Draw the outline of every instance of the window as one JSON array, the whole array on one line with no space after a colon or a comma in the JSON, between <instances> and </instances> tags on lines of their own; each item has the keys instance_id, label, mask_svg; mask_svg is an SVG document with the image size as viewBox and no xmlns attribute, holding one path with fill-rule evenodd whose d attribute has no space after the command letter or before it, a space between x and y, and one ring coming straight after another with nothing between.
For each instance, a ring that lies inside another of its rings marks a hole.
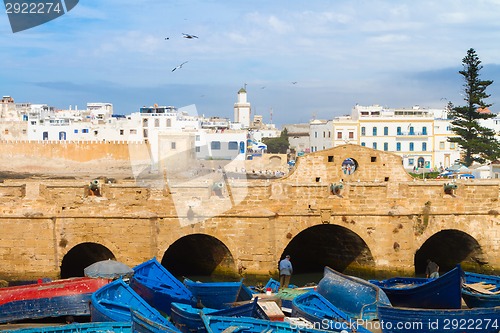
<instances>
[{"instance_id":1,"label":"window","mask_svg":"<svg viewBox=\"0 0 500 333\"><path fill-rule=\"evenodd\" d=\"M124 130L122 129L120 129L119 133L120 135L124 135Z\"/></svg>"},{"instance_id":2,"label":"window","mask_svg":"<svg viewBox=\"0 0 500 333\"><path fill-rule=\"evenodd\" d=\"M398 142L396 144L396 151L401 151L401 144L402 143Z\"/></svg>"},{"instance_id":3,"label":"window","mask_svg":"<svg viewBox=\"0 0 500 333\"><path fill-rule=\"evenodd\" d=\"M373 135L373 136L377 136L377 127L373 127L372 131Z\"/></svg>"},{"instance_id":4,"label":"window","mask_svg":"<svg viewBox=\"0 0 500 333\"><path fill-rule=\"evenodd\" d=\"M326 138L326 132L323 132L323 138Z\"/></svg>"},{"instance_id":5,"label":"window","mask_svg":"<svg viewBox=\"0 0 500 333\"><path fill-rule=\"evenodd\" d=\"M146 118L144 119L143 120L143 127L147 127L148 125L148 119Z\"/></svg>"},{"instance_id":6,"label":"window","mask_svg":"<svg viewBox=\"0 0 500 333\"><path fill-rule=\"evenodd\" d=\"M317 134L319 133L315 132L315 138L319 137L318 136Z\"/></svg>"},{"instance_id":7,"label":"window","mask_svg":"<svg viewBox=\"0 0 500 333\"><path fill-rule=\"evenodd\" d=\"M456 149L456 143L455 142L451 142L450 145L450 149Z\"/></svg>"},{"instance_id":8,"label":"window","mask_svg":"<svg viewBox=\"0 0 500 333\"><path fill-rule=\"evenodd\" d=\"M397 135L402 135L401 128L402 127L397 127Z\"/></svg>"},{"instance_id":9,"label":"window","mask_svg":"<svg viewBox=\"0 0 500 333\"><path fill-rule=\"evenodd\" d=\"M229 141L228 144L228 150L238 150L238 142L234 141Z\"/></svg>"},{"instance_id":10,"label":"window","mask_svg":"<svg viewBox=\"0 0 500 333\"><path fill-rule=\"evenodd\" d=\"M384 127L384 136L388 136L388 127Z\"/></svg>"},{"instance_id":11,"label":"window","mask_svg":"<svg viewBox=\"0 0 500 333\"><path fill-rule=\"evenodd\" d=\"M408 164L411 166L414 165L414 158L409 158L408 160Z\"/></svg>"},{"instance_id":12,"label":"window","mask_svg":"<svg viewBox=\"0 0 500 333\"><path fill-rule=\"evenodd\" d=\"M171 119L167 119L166 125L167 127L171 127L172 126L171 123L172 122Z\"/></svg>"},{"instance_id":13,"label":"window","mask_svg":"<svg viewBox=\"0 0 500 333\"><path fill-rule=\"evenodd\" d=\"M199 142L200 140L200 135L196 135L195 137L195 141Z\"/></svg>"},{"instance_id":14,"label":"window","mask_svg":"<svg viewBox=\"0 0 500 333\"><path fill-rule=\"evenodd\" d=\"M384 144L384 151L388 151L388 144L386 141Z\"/></svg>"},{"instance_id":15,"label":"window","mask_svg":"<svg viewBox=\"0 0 500 333\"><path fill-rule=\"evenodd\" d=\"M337 132L337 139L342 139L343 137L342 132Z\"/></svg>"},{"instance_id":16,"label":"window","mask_svg":"<svg viewBox=\"0 0 500 333\"><path fill-rule=\"evenodd\" d=\"M444 150L445 148L445 142L443 141L442 140L439 144L439 149Z\"/></svg>"},{"instance_id":17,"label":"window","mask_svg":"<svg viewBox=\"0 0 500 333\"><path fill-rule=\"evenodd\" d=\"M133 135L137 134L137 130L135 129L130 129L130 134L132 135L133 133Z\"/></svg>"},{"instance_id":18,"label":"window","mask_svg":"<svg viewBox=\"0 0 500 333\"><path fill-rule=\"evenodd\" d=\"M366 135L366 128L365 127L361 127L361 135L364 136Z\"/></svg>"},{"instance_id":19,"label":"window","mask_svg":"<svg viewBox=\"0 0 500 333\"><path fill-rule=\"evenodd\" d=\"M414 127L412 126L410 126L409 129L409 135L415 135L414 131Z\"/></svg>"},{"instance_id":20,"label":"window","mask_svg":"<svg viewBox=\"0 0 500 333\"><path fill-rule=\"evenodd\" d=\"M78 134L79 130L78 132L78 129L75 129L74 132L76 134Z\"/></svg>"},{"instance_id":21,"label":"window","mask_svg":"<svg viewBox=\"0 0 500 333\"><path fill-rule=\"evenodd\" d=\"M331 138L331 131L328 131L328 138Z\"/></svg>"},{"instance_id":22,"label":"window","mask_svg":"<svg viewBox=\"0 0 500 333\"><path fill-rule=\"evenodd\" d=\"M87 129L82 129L82 133L89 133L89 130Z\"/></svg>"},{"instance_id":23,"label":"window","mask_svg":"<svg viewBox=\"0 0 500 333\"><path fill-rule=\"evenodd\" d=\"M195 152L198 153L201 151L200 147L198 146L195 147Z\"/></svg>"},{"instance_id":24,"label":"window","mask_svg":"<svg viewBox=\"0 0 500 333\"><path fill-rule=\"evenodd\" d=\"M427 144L428 143L424 142L422 144L422 151L426 151L427 149Z\"/></svg>"},{"instance_id":25,"label":"window","mask_svg":"<svg viewBox=\"0 0 500 333\"><path fill-rule=\"evenodd\" d=\"M372 145L373 149L377 149L377 143L375 142L374 141Z\"/></svg>"},{"instance_id":26,"label":"window","mask_svg":"<svg viewBox=\"0 0 500 333\"><path fill-rule=\"evenodd\" d=\"M366 143L365 142L361 142L361 146L365 147L366 145Z\"/></svg>"},{"instance_id":27,"label":"window","mask_svg":"<svg viewBox=\"0 0 500 333\"><path fill-rule=\"evenodd\" d=\"M43 132L42 134L43 140L48 140L48 132Z\"/></svg>"},{"instance_id":28,"label":"window","mask_svg":"<svg viewBox=\"0 0 500 333\"><path fill-rule=\"evenodd\" d=\"M427 135L427 127L424 126L422 129L422 135Z\"/></svg>"},{"instance_id":29,"label":"window","mask_svg":"<svg viewBox=\"0 0 500 333\"><path fill-rule=\"evenodd\" d=\"M159 127L160 123L159 119L155 119L154 124L155 127Z\"/></svg>"},{"instance_id":30,"label":"window","mask_svg":"<svg viewBox=\"0 0 500 333\"><path fill-rule=\"evenodd\" d=\"M219 150L221 149L221 145L220 141L212 141L211 144L211 149L214 150Z\"/></svg>"},{"instance_id":31,"label":"window","mask_svg":"<svg viewBox=\"0 0 500 333\"><path fill-rule=\"evenodd\" d=\"M414 151L414 144L415 143L411 142L409 144L409 149L410 151Z\"/></svg>"},{"instance_id":32,"label":"window","mask_svg":"<svg viewBox=\"0 0 500 333\"><path fill-rule=\"evenodd\" d=\"M171 149L175 150L176 148L176 142L171 142Z\"/></svg>"},{"instance_id":33,"label":"window","mask_svg":"<svg viewBox=\"0 0 500 333\"><path fill-rule=\"evenodd\" d=\"M349 132L349 139L353 139L354 137L354 132Z\"/></svg>"}]
</instances>

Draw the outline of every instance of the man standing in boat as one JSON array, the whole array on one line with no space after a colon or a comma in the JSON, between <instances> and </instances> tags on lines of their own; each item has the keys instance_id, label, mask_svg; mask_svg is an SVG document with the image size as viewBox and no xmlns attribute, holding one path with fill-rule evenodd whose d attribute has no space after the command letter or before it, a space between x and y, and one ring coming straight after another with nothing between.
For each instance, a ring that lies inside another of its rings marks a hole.
<instances>
[{"instance_id":1,"label":"man standing in boat","mask_svg":"<svg viewBox=\"0 0 500 333\"><path fill-rule=\"evenodd\" d=\"M293 271L293 268L290 259L290 255L286 255L284 259L280 261L279 265L280 281L280 289L284 288L288 288L290 281L291 275Z\"/></svg>"},{"instance_id":2,"label":"man standing in boat","mask_svg":"<svg viewBox=\"0 0 500 333\"><path fill-rule=\"evenodd\" d=\"M439 276L439 266L434 262L429 259L427 259L426 276L428 278L438 278Z\"/></svg>"}]
</instances>

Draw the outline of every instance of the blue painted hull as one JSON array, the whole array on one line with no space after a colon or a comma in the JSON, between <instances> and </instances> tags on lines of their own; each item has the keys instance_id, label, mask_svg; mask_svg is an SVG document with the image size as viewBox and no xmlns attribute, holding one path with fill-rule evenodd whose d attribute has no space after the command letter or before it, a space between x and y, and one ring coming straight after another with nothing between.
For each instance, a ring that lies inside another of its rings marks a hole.
<instances>
[{"instance_id":1,"label":"blue painted hull","mask_svg":"<svg viewBox=\"0 0 500 333\"><path fill-rule=\"evenodd\" d=\"M132 315L132 327L133 333L178 333L178 330L174 329L169 325L165 325L157 322L153 320L146 318L136 311L132 309L131 317Z\"/></svg>"},{"instance_id":2,"label":"blue painted hull","mask_svg":"<svg viewBox=\"0 0 500 333\"><path fill-rule=\"evenodd\" d=\"M362 279L340 273L328 267L325 267L324 276L317 285L317 292L320 294L336 307L347 314L350 318L357 319L370 320L377 319L377 304L391 304L386 294L378 287Z\"/></svg>"},{"instance_id":3,"label":"blue painted hull","mask_svg":"<svg viewBox=\"0 0 500 333\"><path fill-rule=\"evenodd\" d=\"M42 318L66 316L70 315L75 316L86 316L90 315L89 303L91 299L91 293L86 294L82 294L49 298L32 299L15 301L4 304L0 306L0 323L4 323L27 319L38 319Z\"/></svg>"},{"instance_id":4,"label":"blue painted hull","mask_svg":"<svg viewBox=\"0 0 500 333\"><path fill-rule=\"evenodd\" d=\"M171 303L176 302L190 304L194 306L196 302L192 294L181 281L176 278L154 258L139 265L134 268L134 275L129 283L132 289L152 306L161 312L169 316L170 314Z\"/></svg>"},{"instance_id":5,"label":"blue painted hull","mask_svg":"<svg viewBox=\"0 0 500 333\"><path fill-rule=\"evenodd\" d=\"M493 307L500 306L500 276L495 276L475 273L465 272L465 283L462 289L462 297L465 302L469 308L484 307ZM479 292L467 284L475 284L478 283L482 283L491 285L496 287L489 289L487 293Z\"/></svg>"},{"instance_id":6,"label":"blue painted hull","mask_svg":"<svg viewBox=\"0 0 500 333\"><path fill-rule=\"evenodd\" d=\"M31 328L27 328L8 330L2 330L2 333L94 333L98 332L115 333L132 333L132 328L131 323L127 322L101 322L99 323L76 323L64 325L54 326L42 326Z\"/></svg>"},{"instance_id":7,"label":"blue painted hull","mask_svg":"<svg viewBox=\"0 0 500 333\"><path fill-rule=\"evenodd\" d=\"M208 333L234 332L257 333L267 332L278 333L308 333L327 332L329 331L319 330L309 327L289 324L291 323L265 320L245 317L226 317L202 315L202 318Z\"/></svg>"},{"instance_id":8,"label":"blue painted hull","mask_svg":"<svg viewBox=\"0 0 500 333\"><path fill-rule=\"evenodd\" d=\"M400 308L388 306L379 306L378 313L381 328L383 333L409 333L413 332L426 333L446 332L451 333L497 333L500 329L500 307L492 308L462 309L428 309Z\"/></svg>"},{"instance_id":9,"label":"blue painted hull","mask_svg":"<svg viewBox=\"0 0 500 333\"><path fill-rule=\"evenodd\" d=\"M199 332L207 332L200 314L219 316L234 317L250 317L264 319L269 319L263 310L257 305L257 298L253 302L235 307L220 310L207 308L198 309L186 304L174 303L172 305L171 319L179 330L184 333Z\"/></svg>"},{"instance_id":10,"label":"blue painted hull","mask_svg":"<svg viewBox=\"0 0 500 333\"><path fill-rule=\"evenodd\" d=\"M298 296L293 300L291 317L303 318L312 323L318 328L330 331L339 331L344 330L348 332L371 333L362 327L357 325L355 321L328 301L328 300L315 291L312 291L305 294Z\"/></svg>"},{"instance_id":11,"label":"blue painted hull","mask_svg":"<svg viewBox=\"0 0 500 333\"><path fill-rule=\"evenodd\" d=\"M436 279L408 278L401 277L389 279L381 281L369 281L381 288L386 294L393 306L404 307L434 309L459 309L461 306L461 289L463 273L459 265L457 267Z\"/></svg>"},{"instance_id":12,"label":"blue painted hull","mask_svg":"<svg viewBox=\"0 0 500 333\"><path fill-rule=\"evenodd\" d=\"M175 327L155 309L144 300L128 285L121 279L119 279L101 288L94 293L91 298L91 318L92 322L108 322L112 321L123 322L132 322L132 310L137 311L139 315L159 324L169 327L173 330L177 331Z\"/></svg>"},{"instance_id":13,"label":"blue painted hull","mask_svg":"<svg viewBox=\"0 0 500 333\"><path fill-rule=\"evenodd\" d=\"M66 316L70 315L75 316L86 316L90 315L89 303L91 298L92 293L109 282L105 279L96 279L84 277L78 278L63 279L42 283L0 288L0 323L4 323L19 320Z\"/></svg>"},{"instance_id":14,"label":"blue painted hull","mask_svg":"<svg viewBox=\"0 0 500 333\"><path fill-rule=\"evenodd\" d=\"M216 309L221 309L230 307L232 303L236 302L243 284L242 281L238 282L195 282L189 279L185 279L184 283L196 299L201 302L204 307Z\"/></svg>"}]
</instances>

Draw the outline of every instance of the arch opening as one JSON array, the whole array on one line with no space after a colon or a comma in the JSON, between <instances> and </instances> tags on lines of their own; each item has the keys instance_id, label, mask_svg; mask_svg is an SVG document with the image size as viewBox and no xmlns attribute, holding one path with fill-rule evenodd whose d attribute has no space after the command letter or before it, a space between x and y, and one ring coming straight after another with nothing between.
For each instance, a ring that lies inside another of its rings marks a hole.
<instances>
[{"instance_id":1,"label":"arch opening","mask_svg":"<svg viewBox=\"0 0 500 333\"><path fill-rule=\"evenodd\" d=\"M338 271L350 274L361 274L366 271L375 266L374 259L367 245L361 237L347 228L336 225L325 224L311 227L302 231L287 245L281 258L288 254L291 256L294 268L294 274L311 273L322 273L326 265Z\"/></svg>"},{"instance_id":2,"label":"arch opening","mask_svg":"<svg viewBox=\"0 0 500 333\"><path fill-rule=\"evenodd\" d=\"M426 260L430 259L436 262L440 267L440 272L446 272L452 269L460 263L463 269L471 271L481 272L485 270L486 261L482 250L478 242L471 236L464 232L457 230L442 230L429 238L424 243L416 252L414 257L415 273L417 275L425 274L426 264Z\"/></svg>"},{"instance_id":3,"label":"arch opening","mask_svg":"<svg viewBox=\"0 0 500 333\"><path fill-rule=\"evenodd\" d=\"M166 250L160 263L175 276L189 276L193 275L204 276L215 276L219 275L226 276L236 275L236 269L235 260L226 245L216 238L208 235L200 234L196 234L183 237L176 241Z\"/></svg>"},{"instance_id":4,"label":"arch opening","mask_svg":"<svg viewBox=\"0 0 500 333\"><path fill-rule=\"evenodd\" d=\"M90 265L96 262L109 259L116 259L112 252L104 246L96 243L92 243L88 242L79 244L72 248L63 258L60 269L60 274L62 279L73 277L84 277L84 269Z\"/></svg>"}]
</instances>

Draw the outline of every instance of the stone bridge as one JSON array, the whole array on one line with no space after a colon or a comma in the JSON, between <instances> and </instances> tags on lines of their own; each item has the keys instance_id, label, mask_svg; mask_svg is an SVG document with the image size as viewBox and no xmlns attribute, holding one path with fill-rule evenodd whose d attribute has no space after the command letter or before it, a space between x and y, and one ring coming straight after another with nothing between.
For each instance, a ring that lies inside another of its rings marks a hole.
<instances>
[{"instance_id":1,"label":"stone bridge","mask_svg":"<svg viewBox=\"0 0 500 333\"><path fill-rule=\"evenodd\" d=\"M57 278L83 275L83 268L98 260L114 258L132 267L154 256L176 276L222 274L269 276L275 274L278 260L286 254L291 254L296 273L319 272L326 265L344 272L366 270L373 274L381 271L409 275L422 273L427 258L434 258L444 272L460 262L465 269L484 272L500 272L500 180L459 180L450 184L443 180L415 180L404 170L400 156L355 145L345 145L300 157L293 171L284 178L271 180L241 179L229 172L217 172L184 179L170 179L168 174L139 176L134 180L114 180L100 178L99 193L89 191L90 180L38 179L5 179L0 186L0 224L2 232L0 247L0 279L11 280L46 277ZM225 170L234 170L229 163Z\"/></svg>"}]
</instances>

